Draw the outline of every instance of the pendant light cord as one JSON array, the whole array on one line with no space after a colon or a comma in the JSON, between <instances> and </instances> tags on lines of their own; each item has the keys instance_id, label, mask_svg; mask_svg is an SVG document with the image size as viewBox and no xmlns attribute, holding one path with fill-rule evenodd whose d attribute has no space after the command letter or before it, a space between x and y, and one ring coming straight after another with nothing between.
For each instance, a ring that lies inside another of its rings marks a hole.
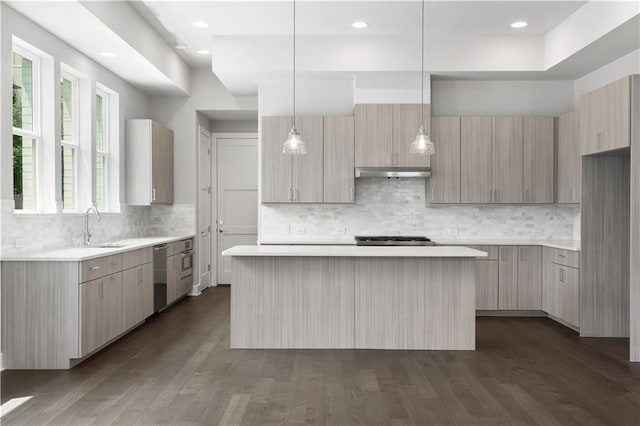
<instances>
[{"instance_id":1,"label":"pendant light cord","mask_svg":"<svg viewBox=\"0 0 640 426\"><path fill-rule=\"evenodd\" d=\"M292 128L295 128L296 110L296 2L297 1L293 0L293 119Z\"/></svg>"},{"instance_id":2,"label":"pendant light cord","mask_svg":"<svg viewBox=\"0 0 640 426\"><path fill-rule=\"evenodd\" d=\"M425 128L424 127L424 36L425 26L424 19L425 21L424 14L424 10L425 4L424 0L422 0L422 11L421 15L422 23L422 28L421 51L421 127Z\"/></svg>"}]
</instances>

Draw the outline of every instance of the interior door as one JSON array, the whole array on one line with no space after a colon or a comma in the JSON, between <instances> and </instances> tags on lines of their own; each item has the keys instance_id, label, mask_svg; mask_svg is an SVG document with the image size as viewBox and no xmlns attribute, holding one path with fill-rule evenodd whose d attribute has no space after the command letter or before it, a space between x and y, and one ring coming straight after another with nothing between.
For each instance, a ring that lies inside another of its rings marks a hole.
<instances>
[{"instance_id":1,"label":"interior door","mask_svg":"<svg viewBox=\"0 0 640 426\"><path fill-rule=\"evenodd\" d=\"M221 256L222 251L237 245L255 245L257 240L258 182L258 145L257 138L217 138L217 241L218 253L217 284L231 284L231 258Z\"/></svg>"},{"instance_id":2,"label":"interior door","mask_svg":"<svg viewBox=\"0 0 640 426\"><path fill-rule=\"evenodd\" d=\"M210 286L211 280L211 196L211 140L209 132L205 128L200 128L199 133L199 196L200 200L199 205L199 245L198 249L199 259L198 265L199 275L199 290L201 291Z\"/></svg>"}]
</instances>

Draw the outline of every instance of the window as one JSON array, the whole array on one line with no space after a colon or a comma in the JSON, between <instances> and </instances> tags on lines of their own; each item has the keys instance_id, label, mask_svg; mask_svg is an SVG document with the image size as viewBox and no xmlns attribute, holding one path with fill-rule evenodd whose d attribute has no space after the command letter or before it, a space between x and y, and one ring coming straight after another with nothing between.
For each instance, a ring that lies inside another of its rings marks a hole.
<instances>
[{"instance_id":1,"label":"window","mask_svg":"<svg viewBox=\"0 0 640 426\"><path fill-rule=\"evenodd\" d=\"M12 58L12 104L13 126L13 168L14 200L15 210L34 210L38 207L36 201L38 148L40 140L39 105L39 62L37 57L14 44Z\"/></svg>"},{"instance_id":2,"label":"window","mask_svg":"<svg viewBox=\"0 0 640 426\"><path fill-rule=\"evenodd\" d=\"M63 210L76 210L77 206L77 178L78 136L78 109L77 105L78 89L78 80L64 73L63 72L60 85L60 92L61 114L60 113L61 127L61 195Z\"/></svg>"},{"instance_id":3,"label":"window","mask_svg":"<svg viewBox=\"0 0 640 426\"><path fill-rule=\"evenodd\" d=\"M108 94L101 90L97 90L96 97L96 190L96 202L98 209L103 211L107 209L108 172L109 144L109 101Z\"/></svg>"}]
</instances>

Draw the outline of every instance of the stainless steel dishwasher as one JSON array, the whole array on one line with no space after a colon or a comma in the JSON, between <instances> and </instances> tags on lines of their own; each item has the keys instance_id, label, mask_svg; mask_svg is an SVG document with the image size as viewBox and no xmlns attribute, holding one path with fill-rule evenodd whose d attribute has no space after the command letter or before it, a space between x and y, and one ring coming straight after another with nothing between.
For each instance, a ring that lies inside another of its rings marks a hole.
<instances>
[{"instance_id":1,"label":"stainless steel dishwasher","mask_svg":"<svg viewBox=\"0 0 640 426\"><path fill-rule=\"evenodd\" d=\"M167 244L161 244L153 247L154 293L154 313L156 313L163 309L167 304L167 279L168 275L167 270L167 251L168 249Z\"/></svg>"}]
</instances>

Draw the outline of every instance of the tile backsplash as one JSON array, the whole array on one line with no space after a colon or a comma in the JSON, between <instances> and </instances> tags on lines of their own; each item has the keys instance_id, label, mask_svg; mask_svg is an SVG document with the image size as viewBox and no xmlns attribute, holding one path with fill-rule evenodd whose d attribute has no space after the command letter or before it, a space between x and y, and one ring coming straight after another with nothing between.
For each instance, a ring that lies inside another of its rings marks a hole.
<instances>
[{"instance_id":1,"label":"tile backsplash","mask_svg":"<svg viewBox=\"0 0 640 426\"><path fill-rule=\"evenodd\" d=\"M429 180L418 178L389 179L385 178L359 178L356 182L356 203L340 205L311 204L307 205L261 205L261 230L260 241L352 240L354 235L426 235L434 239L465 239L570 240L579 239L580 206L537 205L430 205L426 200L431 193Z\"/></svg>"},{"instance_id":2,"label":"tile backsplash","mask_svg":"<svg viewBox=\"0 0 640 426\"><path fill-rule=\"evenodd\" d=\"M83 245L85 215L81 214L14 214L13 209L13 200L3 200L1 204L1 219L0 228L2 253L43 250ZM135 237L191 234L195 232L194 205L176 204L171 206L136 207L121 205L121 213L101 213L101 221L97 222L96 217L92 214L89 219L92 238L95 242L116 240Z\"/></svg>"}]
</instances>

